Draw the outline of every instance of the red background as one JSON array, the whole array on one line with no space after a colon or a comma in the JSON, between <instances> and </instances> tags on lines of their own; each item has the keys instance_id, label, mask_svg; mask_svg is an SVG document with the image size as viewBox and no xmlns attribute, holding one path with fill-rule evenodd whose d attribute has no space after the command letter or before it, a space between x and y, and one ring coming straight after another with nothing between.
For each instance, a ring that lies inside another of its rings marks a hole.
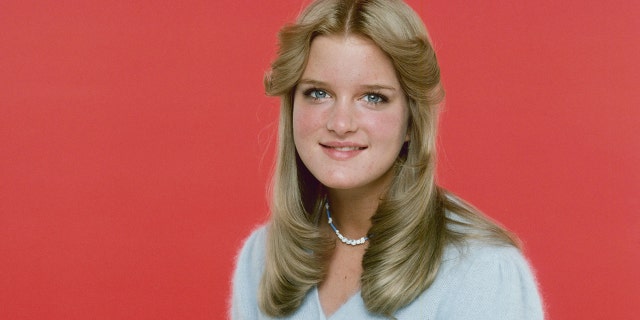
<instances>
[{"instance_id":1,"label":"red background","mask_svg":"<svg viewBox=\"0 0 640 320\"><path fill-rule=\"evenodd\" d=\"M268 216L265 191L273 157L273 140L278 101L263 95L262 76L275 53L276 33L281 25L294 19L302 5L299 0L245 1L11 1L0 2L0 294L0 319L224 319L234 258L243 238ZM526 252L537 272L550 319L632 319L640 313L640 217L640 132L640 77L640 6L634 1L531 1L409 1L425 20L439 55L447 97L440 138L440 182L513 230L524 240Z\"/></svg>"}]
</instances>

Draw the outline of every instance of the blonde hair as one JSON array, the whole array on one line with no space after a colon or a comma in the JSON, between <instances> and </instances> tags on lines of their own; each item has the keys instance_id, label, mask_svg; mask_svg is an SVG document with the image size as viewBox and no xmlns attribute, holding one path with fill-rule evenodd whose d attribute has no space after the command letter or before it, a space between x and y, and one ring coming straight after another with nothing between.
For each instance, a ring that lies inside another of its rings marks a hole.
<instances>
[{"instance_id":1,"label":"blonde hair","mask_svg":"<svg viewBox=\"0 0 640 320\"><path fill-rule=\"evenodd\" d=\"M294 91L306 65L311 43L316 36L341 34L364 36L375 42L391 59L401 85L408 99L410 142L403 147L394 166L395 176L372 219L371 237L369 246L363 258L363 273L361 277L361 294L367 308L372 312L389 316L413 300L431 285L440 266L444 245L451 243L459 243L465 239L478 238L501 244L516 245L515 240L509 233L483 216L476 210L437 186L435 182L436 138L438 115L438 106L444 95L440 82L439 67L425 27L414 11L400 0L320 0L312 3L302 13L295 24L287 25L279 32L279 52L265 78L266 94L281 97L277 158L272 187L271 217L268 234L265 268L259 288L259 307L269 316L282 316L290 314L298 308L307 292L323 280L326 268L325 264L335 242L317 228L326 191L301 162L293 141L292 119ZM446 212L456 213L459 218L451 219ZM467 227L452 229L453 224Z\"/></svg>"}]
</instances>

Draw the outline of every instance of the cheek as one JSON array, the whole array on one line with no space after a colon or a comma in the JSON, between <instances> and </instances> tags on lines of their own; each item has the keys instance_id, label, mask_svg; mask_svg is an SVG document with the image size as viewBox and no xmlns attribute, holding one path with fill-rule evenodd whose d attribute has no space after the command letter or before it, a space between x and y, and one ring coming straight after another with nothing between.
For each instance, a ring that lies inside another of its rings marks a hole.
<instances>
[{"instance_id":1,"label":"cheek","mask_svg":"<svg viewBox=\"0 0 640 320\"><path fill-rule=\"evenodd\" d=\"M312 127L312 119L307 112L302 111L298 108L294 107L292 119L293 121L292 126L293 132L294 142L297 148L302 146L299 144L306 139L310 132Z\"/></svg>"},{"instance_id":2,"label":"cheek","mask_svg":"<svg viewBox=\"0 0 640 320\"><path fill-rule=\"evenodd\" d=\"M383 117L378 117L369 120L367 125L370 129L370 133L376 135L380 139L388 142L389 143L403 143L407 141L408 135L407 126L408 128L408 118L403 115L394 115L390 114Z\"/></svg>"},{"instance_id":3,"label":"cheek","mask_svg":"<svg viewBox=\"0 0 640 320\"><path fill-rule=\"evenodd\" d=\"M298 109L294 107L292 118L292 125L294 141L296 142L298 141L301 134L302 129L304 128L304 124L302 123L303 119L300 115L300 113L296 110Z\"/></svg>"},{"instance_id":4,"label":"cheek","mask_svg":"<svg viewBox=\"0 0 640 320\"><path fill-rule=\"evenodd\" d=\"M321 124L321 120L319 114L316 113L309 110L304 110L304 107L300 108L295 108L294 106L292 121L293 119L293 129L294 139L297 140L304 139L307 135L311 133L318 128Z\"/></svg>"}]
</instances>

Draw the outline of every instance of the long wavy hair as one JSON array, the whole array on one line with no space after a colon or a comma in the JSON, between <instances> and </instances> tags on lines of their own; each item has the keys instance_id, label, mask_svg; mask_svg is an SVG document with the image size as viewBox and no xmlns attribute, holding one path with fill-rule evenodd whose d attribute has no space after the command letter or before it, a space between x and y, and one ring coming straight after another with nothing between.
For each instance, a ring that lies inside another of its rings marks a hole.
<instances>
[{"instance_id":1,"label":"long wavy hair","mask_svg":"<svg viewBox=\"0 0 640 320\"><path fill-rule=\"evenodd\" d=\"M408 99L410 140L402 149L394 166L394 178L372 218L371 239L362 261L361 294L367 308L372 312L389 316L412 301L432 284L438 270L445 245L473 238L508 245L518 245L513 236L461 200L437 186L435 181L436 139L439 105L444 96L436 56L422 21L410 7L400 0L319 0L310 4L300 15L296 23L284 26L279 33L279 52L264 80L267 95L280 97L281 103L276 164L271 191L271 215L268 231L265 269L261 279L259 294L259 308L269 316L287 316L299 307L306 293L324 279L329 254L335 246L334 239L320 230L318 225L327 191L300 161L293 140L292 117L295 88L305 68L313 38L323 35L356 35L371 39L391 59L401 85ZM451 228L454 224L463 228Z\"/></svg>"}]
</instances>

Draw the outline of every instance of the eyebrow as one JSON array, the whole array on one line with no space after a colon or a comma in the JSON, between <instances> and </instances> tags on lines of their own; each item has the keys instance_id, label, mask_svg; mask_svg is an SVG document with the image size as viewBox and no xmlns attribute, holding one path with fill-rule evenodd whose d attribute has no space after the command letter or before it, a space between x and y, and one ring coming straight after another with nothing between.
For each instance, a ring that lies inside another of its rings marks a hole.
<instances>
[{"instance_id":1,"label":"eyebrow","mask_svg":"<svg viewBox=\"0 0 640 320\"><path fill-rule=\"evenodd\" d=\"M371 85L366 85L360 86L363 88L367 90L375 91L378 90L387 90L394 91L398 90L394 87L380 84L369 84ZM310 85L322 87L326 87L329 85L325 82L311 79L302 79L297 83L300 84Z\"/></svg>"}]
</instances>

